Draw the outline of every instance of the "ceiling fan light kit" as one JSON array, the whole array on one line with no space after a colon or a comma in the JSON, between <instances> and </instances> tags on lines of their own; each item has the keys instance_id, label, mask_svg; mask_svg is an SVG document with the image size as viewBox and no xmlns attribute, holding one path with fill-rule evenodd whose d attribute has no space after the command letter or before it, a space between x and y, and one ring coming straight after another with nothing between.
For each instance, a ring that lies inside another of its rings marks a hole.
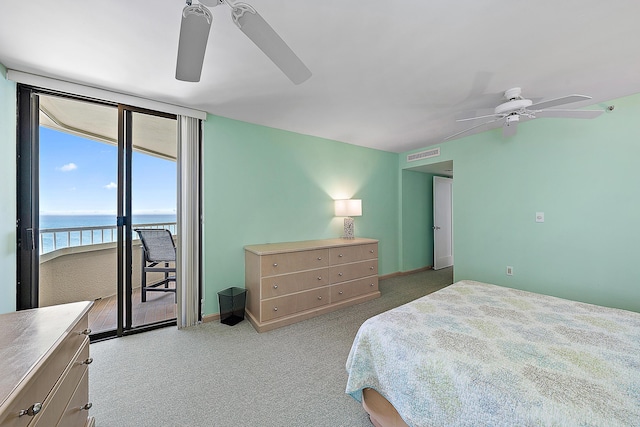
<instances>
[{"instance_id":1,"label":"ceiling fan light kit","mask_svg":"<svg viewBox=\"0 0 640 427\"><path fill-rule=\"evenodd\" d=\"M517 87L504 91L504 99L507 101L495 107L493 114L460 119L456 121L467 121L485 118L493 118L493 119L479 124L466 129L449 136L444 140L448 140L477 128L499 121L503 121L503 136L507 137L515 135L517 127L521 117L529 119L544 118L568 118L589 119L597 117L602 114L605 110L580 110L558 109L548 109L548 108L576 102L591 99L590 96L575 94L536 103L529 99L523 98L521 94L521 88Z\"/></svg>"},{"instance_id":2,"label":"ceiling fan light kit","mask_svg":"<svg viewBox=\"0 0 640 427\"><path fill-rule=\"evenodd\" d=\"M176 70L176 79L184 81L196 82L200 79L209 32L213 17L210 12L204 5L213 7L226 3L231 9L231 18L236 25L252 42L258 46L273 63L295 84L299 84L309 79L312 73L283 40L254 8L248 4L239 2L233 4L226 0L203 0L200 4L192 5L192 0L187 0L187 5L183 10Z\"/></svg>"},{"instance_id":3,"label":"ceiling fan light kit","mask_svg":"<svg viewBox=\"0 0 640 427\"><path fill-rule=\"evenodd\" d=\"M519 122L520 116L517 114L514 114L507 116L505 120L505 126L508 126L512 124L514 125L518 123L516 122Z\"/></svg>"}]
</instances>

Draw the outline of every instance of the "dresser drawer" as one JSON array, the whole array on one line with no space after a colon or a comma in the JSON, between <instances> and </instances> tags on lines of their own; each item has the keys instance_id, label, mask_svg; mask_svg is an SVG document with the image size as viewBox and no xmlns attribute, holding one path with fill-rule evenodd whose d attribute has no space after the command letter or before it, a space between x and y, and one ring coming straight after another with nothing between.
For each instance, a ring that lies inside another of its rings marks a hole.
<instances>
[{"instance_id":1,"label":"dresser drawer","mask_svg":"<svg viewBox=\"0 0 640 427\"><path fill-rule=\"evenodd\" d=\"M69 402L69 398L75 391L81 378L86 374L88 363L90 363L89 354L89 338L85 337L83 345L74 356L71 362L67 367L63 375L56 385L51 398L47 399L40 414L34 420L33 426L49 427L57 424ZM62 426L75 426L80 424L58 423ZM86 421L86 411L83 415Z\"/></svg>"},{"instance_id":2,"label":"dresser drawer","mask_svg":"<svg viewBox=\"0 0 640 427\"><path fill-rule=\"evenodd\" d=\"M299 273L294 273L269 277L262 279L261 288L261 297L262 299L275 297L328 285L329 283L329 272L328 268L321 268L323 269L311 270Z\"/></svg>"},{"instance_id":3,"label":"dresser drawer","mask_svg":"<svg viewBox=\"0 0 640 427\"><path fill-rule=\"evenodd\" d=\"M87 423L87 411L90 407L89 400L89 393L88 370L85 370L79 382L59 421L59 426L85 426Z\"/></svg>"},{"instance_id":4,"label":"dresser drawer","mask_svg":"<svg viewBox=\"0 0 640 427\"><path fill-rule=\"evenodd\" d=\"M378 260L376 259L329 267L330 283L336 283L360 278L375 275L378 273Z\"/></svg>"},{"instance_id":5,"label":"dresser drawer","mask_svg":"<svg viewBox=\"0 0 640 427\"><path fill-rule=\"evenodd\" d=\"M261 321L267 321L311 309L326 305L330 303L330 291L329 287L325 287L302 292L296 294L279 297L261 301Z\"/></svg>"},{"instance_id":6,"label":"dresser drawer","mask_svg":"<svg viewBox=\"0 0 640 427\"><path fill-rule=\"evenodd\" d=\"M11 401L8 405L4 418L0 418L0 426L5 427L17 427L25 426L43 416L43 409L35 416L24 415L18 416L21 410L28 410L32 405L39 404L44 408L51 397L51 392L57 382L84 341L88 337L81 332L86 329L88 324L88 318L86 314L72 330L68 331L60 344L38 369L34 371L28 380L28 385L11 397Z\"/></svg>"},{"instance_id":7,"label":"dresser drawer","mask_svg":"<svg viewBox=\"0 0 640 427\"><path fill-rule=\"evenodd\" d=\"M312 250L288 253L283 253L268 255L261 256L261 275L264 277L300 271L320 268L328 266L329 254L327 249L320 249L316 250Z\"/></svg>"},{"instance_id":8,"label":"dresser drawer","mask_svg":"<svg viewBox=\"0 0 640 427\"><path fill-rule=\"evenodd\" d=\"M331 302L334 303L372 292L378 291L378 276L372 276L366 278L345 282L331 286Z\"/></svg>"},{"instance_id":9,"label":"dresser drawer","mask_svg":"<svg viewBox=\"0 0 640 427\"><path fill-rule=\"evenodd\" d=\"M336 265L361 261L363 260L374 259L378 257L377 244L368 244L364 245L344 246L343 247L331 248L329 253L330 265Z\"/></svg>"},{"instance_id":10,"label":"dresser drawer","mask_svg":"<svg viewBox=\"0 0 640 427\"><path fill-rule=\"evenodd\" d=\"M361 259L364 260L378 258L378 244L367 244L365 245L359 246L361 250Z\"/></svg>"}]
</instances>

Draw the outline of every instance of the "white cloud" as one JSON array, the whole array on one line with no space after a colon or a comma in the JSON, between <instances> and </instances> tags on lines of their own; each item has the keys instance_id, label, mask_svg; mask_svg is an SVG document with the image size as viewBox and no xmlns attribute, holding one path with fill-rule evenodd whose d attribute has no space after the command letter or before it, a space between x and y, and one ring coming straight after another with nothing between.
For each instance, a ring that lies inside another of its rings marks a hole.
<instances>
[{"instance_id":1,"label":"white cloud","mask_svg":"<svg viewBox=\"0 0 640 427\"><path fill-rule=\"evenodd\" d=\"M63 172L68 172L77 169L77 165L74 163L69 163L62 166L63 167L58 167L57 170L59 170Z\"/></svg>"},{"instance_id":2,"label":"white cloud","mask_svg":"<svg viewBox=\"0 0 640 427\"><path fill-rule=\"evenodd\" d=\"M113 182L110 182L110 183L104 186L104 188L111 190L111 189L115 189L117 188L117 184Z\"/></svg>"}]
</instances>

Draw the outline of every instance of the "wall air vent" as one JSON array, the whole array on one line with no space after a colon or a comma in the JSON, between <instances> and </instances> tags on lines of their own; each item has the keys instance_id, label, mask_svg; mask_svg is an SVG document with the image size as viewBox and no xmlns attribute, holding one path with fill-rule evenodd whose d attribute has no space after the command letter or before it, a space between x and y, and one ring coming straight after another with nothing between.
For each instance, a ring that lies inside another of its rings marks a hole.
<instances>
[{"instance_id":1,"label":"wall air vent","mask_svg":"<svg viewBox=\"0 0 640 427\"><path fill-rule=\"evenodd\" d=\"M420 152L407 155L407 162L410 162L429 158L436 157L440 155L440 148L436 148L429 150Z\"/></svg>"}]
</instances>

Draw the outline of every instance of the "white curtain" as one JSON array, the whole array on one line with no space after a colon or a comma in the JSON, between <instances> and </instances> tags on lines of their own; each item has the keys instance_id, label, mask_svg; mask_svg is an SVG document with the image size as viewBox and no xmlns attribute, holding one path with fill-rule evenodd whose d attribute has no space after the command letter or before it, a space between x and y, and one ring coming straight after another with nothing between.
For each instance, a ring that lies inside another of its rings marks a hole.
<instances>
[{"instance_id":1,"label":"white curtain","mask_svg":"<svg viewBox=\"0 0 640 427\"><path fill-rule=\"evenodd\" d=\"M201 120L186 116L178 116L178 153L177 157L178 173L177 216L177 272L177 321L178 329L194 325L200 322L201 286L201 212L200 181L201 159Z\"/></svg>"}]
</instances>

